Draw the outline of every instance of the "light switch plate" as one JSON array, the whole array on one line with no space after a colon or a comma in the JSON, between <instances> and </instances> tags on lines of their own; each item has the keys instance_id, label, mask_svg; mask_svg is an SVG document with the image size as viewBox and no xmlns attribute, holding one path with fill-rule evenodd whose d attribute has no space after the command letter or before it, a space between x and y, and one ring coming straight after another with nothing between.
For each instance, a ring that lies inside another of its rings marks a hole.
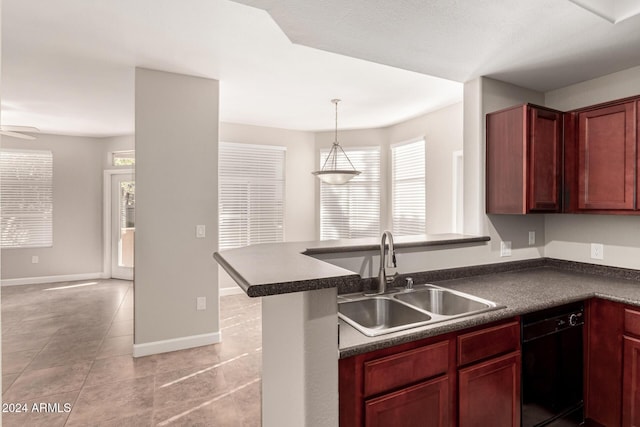
<instances>
[{"instance_id":1,"label":"light switch plate","mask_svg":"<svg viewBox=\"0 0 640 427\"><path fill-rule=\"evenodd\" d=\"M506 257L511 256L511 241L502 241L501 243L501 247L500 256L502 257Z\"/></svg>"},{"instance_id":2,"label":"light switch plate","mask_svg":"<svg viewBox=\"0 0 640 427\"><path fill-rule=\"evenodd\" d=\"M595 259L602 260L604 259L603 249L604 251L603 244L596 243L592 243L591 246L591 259Z\"/></svg>"},{"instance_id":3,"label":"light switch plate","mask_svg":"<svg viewBox=\"0 0 640 427\"><path fill-rule=\"evenodd\" d=\"M38 264L39 262L39 256L32 256L32 261L31 259L32 264Z\"/></svg>"},{"instance_id":4,"label":"light switch plate","mask_svg":"<svg viewBox=\"0 0 640 427\"><path fill-rule=\"evenodd\" d=\"M206 308L206 297L197 297L197 310L205 310Z\"/></svg>"},{"instance_id":5,"label":"light switch plate","mask_svg":"<svg viewBox=\"0 0 640 427\"><path fill-rule=\"evenodd\" d=\"M535 237L536 239L535 233L536 235L535 231L529 231L528 239L528 243L531 247L531 245L535 245Z\"/></svg>"},{"instance_id":6,"label":"light switch plate","mask_svg":"<svg viewBox=\"0 0 640 427\"><path fill-rule=\"evenodd\" d=\"M206 236L206 226L204 225L197 225L196 228L196 238L205 238Z\"/></svg>"}]
</instances>

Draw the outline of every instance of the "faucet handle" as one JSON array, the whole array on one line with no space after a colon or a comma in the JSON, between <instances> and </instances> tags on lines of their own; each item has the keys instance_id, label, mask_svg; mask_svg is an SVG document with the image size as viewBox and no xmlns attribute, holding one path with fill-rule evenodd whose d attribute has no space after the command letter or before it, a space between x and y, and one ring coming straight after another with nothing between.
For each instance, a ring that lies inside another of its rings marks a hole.
<instances>
[{"instance_id":1,"label":"faucet handle","mask_svg":"<svg viewBox=\"0 0 640 427\"><path fill-rule=\"evenodd\" d=\"M412 277L406 277L405 282L405 288L406 290L410 290L413 289L414 281Z\"/></svg>"},{"instance_id":2,"label":"faucet handle","mask_svg":"<svg viewBox=\"0 0 640 427\"><path fill-rule=\"evenodd\" d=\"M395 251L396 250L392 251L391 257L392 263L394 268L397 268L396 255Z\"/></svg>"}]
</instances>

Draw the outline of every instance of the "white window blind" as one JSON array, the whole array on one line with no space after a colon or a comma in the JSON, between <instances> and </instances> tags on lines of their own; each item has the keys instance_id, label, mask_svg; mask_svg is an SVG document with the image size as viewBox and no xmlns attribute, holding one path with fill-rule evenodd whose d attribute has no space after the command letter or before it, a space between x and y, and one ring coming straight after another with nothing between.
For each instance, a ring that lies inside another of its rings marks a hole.
<instances>
[{"instance_id":1,"label":"white window blind","mask_svg":"<svg viewBox=\"0 0 640 427\"><path fill-rule=\"evenodd\" d=\"M344 150L356 169L362 172L346 184L342 185L333 185L320 182L320 240L349 238L378 237L380 232L380 149L376 147L344 148ZM339 156L338 169L351 169L351 167L343 156ZM320 167L325 162L330 149L320 151L321 156Z\"/></svg>"},{"instance_id":2,"label":"white window blind","mask_svg":"<svg viewBox=\"0 0 640 427\"><path fill-rule=\"evenodd\" d=\"M279 242L284 241L285 172L285 147L265 146L221 142L219 149L219 246L221 250L260 243Z\"/></svg>"},{"instance_id":3,"label":"white window blind","mask_svg":"<svg viewBox=\"0 0 640 427\"><path fill-rule=\"evenodd\" d=\"M1 225L0 244L1 248L21 248L52 247L53 173L52 151L24 150L0 150L0 221Z\"/></svg>"},{"instance_id":4,"label":"white window blind","mask_svg":"<svg viewBox=\"0 0 640 427\"><path fill-rule=\"evenodd\" d=\"M425 143L424 140L391 146L392 154L392 228L395 235L409 235L424 234L426 230L425 218L426 214L425 191Z\"/></svg>"}]
</instances>

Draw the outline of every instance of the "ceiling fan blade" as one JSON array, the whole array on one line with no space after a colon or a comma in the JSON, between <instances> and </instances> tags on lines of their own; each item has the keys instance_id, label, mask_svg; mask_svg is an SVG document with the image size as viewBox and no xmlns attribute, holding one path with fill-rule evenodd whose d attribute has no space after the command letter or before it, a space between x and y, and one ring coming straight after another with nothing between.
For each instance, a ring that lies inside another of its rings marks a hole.
<instances>
[{"instance_id":1,"label":"ceiling fan blade","mask_svg":"<svg viewBox=\"0 0 640 427\"><path fill-rule=\"evenodd\" d=\"M33 136L13 131L10 131L0 130L0 135L8 136L27 140L34 140L37 138Z\"/></svg>"},{"instance_id":2,"label":"ceiling fan blade","mask_svg":"<svg viewBox=\"0 0 640 427\"><path fill-rule=\"evenodd\" d=\"M28 126L26 126L0 125L0 135L3 135L22 139L31 140L35 140L37 137L30 135L24 133L38 133L41 131L37 128Z\"/></svg>"}]
</instances>

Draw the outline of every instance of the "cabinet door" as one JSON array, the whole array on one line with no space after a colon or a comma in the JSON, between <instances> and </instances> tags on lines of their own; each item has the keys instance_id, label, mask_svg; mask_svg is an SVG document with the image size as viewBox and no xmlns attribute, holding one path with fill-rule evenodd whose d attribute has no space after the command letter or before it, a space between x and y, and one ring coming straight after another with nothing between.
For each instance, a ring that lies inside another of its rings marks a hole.
<instances>
[{"instance_id":1,"label":"cabinet door","mask_svg":"<svg viewBox=\"0 0 640 427\"><path fill-rule=\"evenodd\" d=\"M623 347L622 342L624 319L624 308L621 304L596 298L589 301L587 316L586 344L585 414L587 418L605 426L619 426L621 418L621 396Z\"/></svg>"},{"instance_id":2,"label":"cabinet door","mask_svg":"<svg viewBox=\"0 0 640 427\"><path fill-rule=\"evenodd\" d=\"M640 340L625 336L624 341L623 395L623 401L622 414L623 426L640 426Z\"/></svg>"},{"instance_id":3,"label":"cabinet door","mask_svg":"<svg viewBox=\"0 0 640 427\"><path fill-rule=\"evenodd\" d=\"M450 404L449 397L448 376L445 376L372 399L365 401L365 427L444 427L449 425Z\"/></svg>"},{"instance_id":4,"label":"cabinet door","mask_svg":"<svg viewBox=\"0 0 640 427\"><path fill-rule=\"evenodd\" d=\"M499 427L520 426L520 370L521 364L520 351L508 355L477 364L459 371L459 427L483 427L488 426Z\"/></svg>"},{"instance_id":5,"label":"cabinet door","mask_svg":"<svg viewBox=\"0 0 640 427\"><path fill-rule=\"evenodd\" d=\"M486 209L489 214L525 214L527 201L526 194L526 153L527 133L526 129L527 111L527 104L492 113L486 115Z\"/></svg>"},{"instance_id":6,"label":"cabinet door","mask_svg":"<svg viewBox=\"0 0 640 427\"><path fill-rule=\"evenodd\" d=\"M555 212L560 211L560 174L562 134L562 117L561 113L542 109L530 106L529 165L528 202L530 211L547 212Z\"/></svg>"},{"instance_id":7,"label":"cabinet door","mask_svg":"<svg viewBox=\"0 0 640 427\"><path fill-rule=\"evenodd\" d=\"M579 113L578 118L578 208L585 210L629 210L635 208L635 172L636 152L635 129L636 124L635 103L629 102Z\"/></svg>"}]
</instances>

